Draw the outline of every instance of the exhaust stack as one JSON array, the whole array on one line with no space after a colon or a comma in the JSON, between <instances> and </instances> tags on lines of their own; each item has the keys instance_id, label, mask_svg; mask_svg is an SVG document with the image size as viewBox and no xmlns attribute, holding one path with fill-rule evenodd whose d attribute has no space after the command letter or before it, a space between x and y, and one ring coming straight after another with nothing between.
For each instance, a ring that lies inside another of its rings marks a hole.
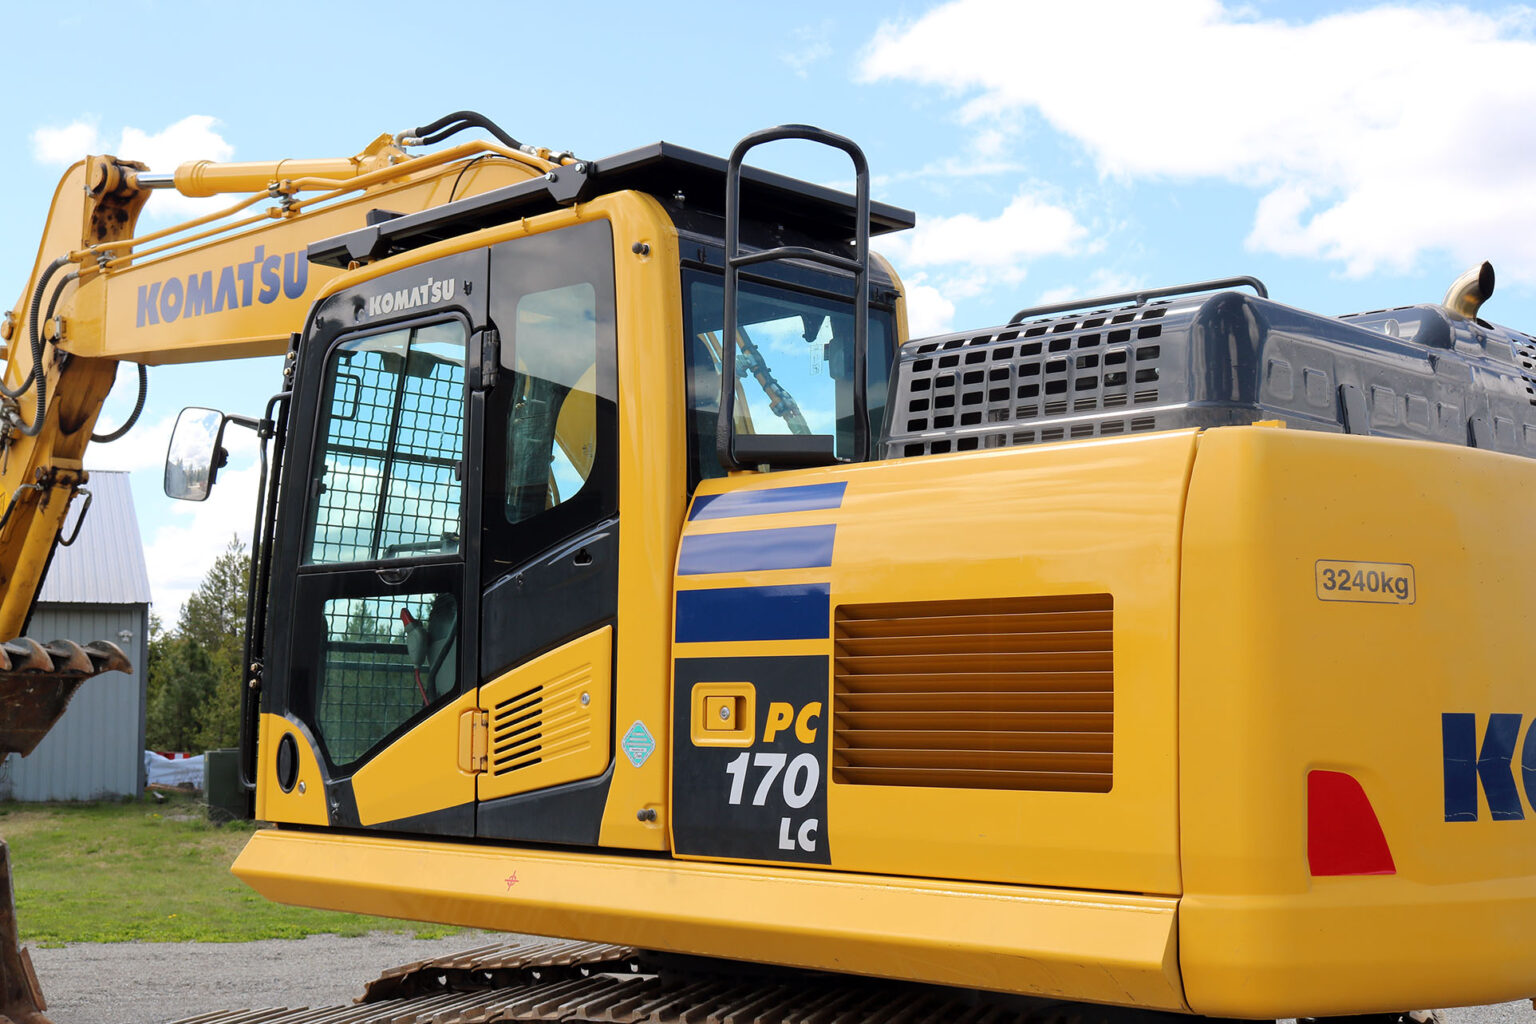
<instances>
[{"instance_id":1,"label":"exhaust stack","mask_svg":"<svg viewBox=\"0 0 1536 1024\"><path fill-rule=\"evenodd\" d=\"M1491 263L1486 261L1470 269L1455 280L1444 298L1442 305L1453 314L1469 319L1476 318L1480 308L1493 294L1495 286L1495 273Z\"/></svg>"}]
</instances>

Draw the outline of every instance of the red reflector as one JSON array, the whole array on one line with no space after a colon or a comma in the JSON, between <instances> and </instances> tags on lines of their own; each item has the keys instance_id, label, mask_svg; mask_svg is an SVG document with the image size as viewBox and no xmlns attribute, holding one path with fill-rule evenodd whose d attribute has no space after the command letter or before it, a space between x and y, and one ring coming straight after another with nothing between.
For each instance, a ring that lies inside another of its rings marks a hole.
<instances>
[{"instance_id":1,"label":"red reflector","mask_svg":"<svg viewBox=\"0 0 1536 1024\"><path fill-rule=\"evenodd\" d=\"M1315 876L1395 874L1395 865L1378 819L1360 783L1348 773L1314 770L1308 774L1308 854L1310 873Z\"/></svg>"}]
</instances>

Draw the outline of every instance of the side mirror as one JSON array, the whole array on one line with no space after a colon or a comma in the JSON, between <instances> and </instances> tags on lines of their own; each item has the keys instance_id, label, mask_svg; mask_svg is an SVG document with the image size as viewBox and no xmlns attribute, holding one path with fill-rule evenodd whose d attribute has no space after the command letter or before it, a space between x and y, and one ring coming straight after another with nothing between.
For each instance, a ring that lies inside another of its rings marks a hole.
<instances>
[{"instance_id":1,"label":"side mirror","mask_svg":"<svg viewBox=\"0 0 1536 1024\"><path fill-rule=\"evenodd\" d=\"M167 496L178 500L203 501L208 497L218 471L227 461L227 454L221 444L226 417L218 410L190 407L182 410L177 420L167 452L164 475L164 491Z\"/></svg>"}]
</instances>

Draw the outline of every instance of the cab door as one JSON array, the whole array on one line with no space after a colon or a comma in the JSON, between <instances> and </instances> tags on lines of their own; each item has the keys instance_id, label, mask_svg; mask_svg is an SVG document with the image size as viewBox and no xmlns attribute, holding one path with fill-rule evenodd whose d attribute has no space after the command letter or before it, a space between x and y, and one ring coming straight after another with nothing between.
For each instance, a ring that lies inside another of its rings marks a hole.
<instances>
[{"instance_id":1,"label":"cab door","mask_svg":"<svg viewBox=\"0 0 1536 1024\"><path fill-rule=\"evenodd\" d=\"M478 668L477 474L472 471L481 383L479 360L486 336L487 251L483 249L415 265L338 292L317 307L302 347L290 448L296 456L285 475L273 593L292 595L289 606L273 609L269 707L280 714L265 730L262 757L278 757L285 741L297 749L298 772L275 775L280 792L264 803L275 820L311 820L314 809L290 794L321 785L325 824L454 835L474 834L474 773L459 761L459 721L474 707Z\"/></svg>"},{"instance_id":2,"label":"cab door","mask_svg":"<svg viewBox=\"0 0 1536 1024\"><path fill-rule=\"evenodd\" d=\"M596 846L613 769L613 707L619 548L616 328L613 232L607 220L593 219L503 242L490 248L490 314L499 334L499 375L486 394L480 553L483 580L480 695L487 731L484 770L478 777L477 834L485 837Z\"/></svg>"}]
</instances>

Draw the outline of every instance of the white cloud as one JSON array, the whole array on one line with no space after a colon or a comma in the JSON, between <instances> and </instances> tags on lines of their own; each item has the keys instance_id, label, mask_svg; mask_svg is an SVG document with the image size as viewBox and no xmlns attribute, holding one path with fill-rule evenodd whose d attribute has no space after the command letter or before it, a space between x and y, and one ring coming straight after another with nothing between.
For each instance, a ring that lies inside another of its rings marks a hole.
<instances>
[{"instance_id":1,"label":"white cloud","mask_svg":"<svg viewBox=\"0 0 1536 1024\"><path fill-rule=\"evenodd\" d=\"M237 462L232 452L231 465L221 471L208 499L202 503L175 502L168 519L146 540L145 555L155 612L168 627L174 624L186 599L196 590L217 557L235 535L249 548L251 522L256 507L259 470L252 459ZM157 490L161 476L158 469L141 471L154 474ZM232 439L227 435L227 447Z\"/></svg>"},{"instance_id":2,"label":"white cloud","mask_svg":"<svg viewBox=\"0 0 1536 1024\"><path fill-rule=\"evenodd\" d=\"M152 469L158 472L162 471L175 418L172 416L151 422L139 422L120 440L109 444L93 443L87 449L86 468L135 472ZM104 433L117 429L122 421L103 416L98 422L95 432Z\"/></svg>"},{"instance_id":3,"label":"white cloud","mask_svg":"<svg viewBox=\"0 0 1536 1024\"><path fill-rule=\"evenodd\" d=\"M218 120L208 115L190 115L155 133L149 133L133 127L124 127L115 155L147 163L151 169L162 173L171 171L182 162L198 159L226 161L233 157L234 149L215 129Z\"/></svg>"},{"instance_id":4,"label":"white cloud","mask_svg":"<svg viewBox=\"0 0 1536 1024\"><path fill-rule=\"evenodd\" d=\"M34 159L44 164L66 166L92 154L110 153L122 159L143 162L155 173L170 173L181 163L194 160L228 161L234 154L234 148L216 129L219 120L209 115L190 115L154 133L128 125L115 137L103 134L96 123L88 119L77 120L62 127L39 127L31 135ZM205 212L220 200L194 199L182 196L173 190L161 190L151 197L145 213L159 218L167 215L183 217Z\"/></svg>"},{"instance_id":5,"label":"white cloud","mask_svg":"<svg viewBox=\"0 0 1536 1024\"><path fill-rule=\"evenodd\" d=\"M920 220L916 229L881 240L882 250L904 267L965 266L985 270L1004 280L1017 281L1024 277L1026 261L1042 256L1072 254L1081 248L1089 232L1069 209L1027 191L1020 192L996 217L984 218L968 213Z\"/></svg>"},{"instance_id":6,"label":"white cloud","mask_svg":"<svg viewBox=\"0 0 1536 1024\"><path fill-rule=\"evenodd\" d=\"M168 627L173 626L187 597L193 594L216 559L236 534L249 547L251 522L256 507L259 473L255 434L232 424L225 432L224 445L230 454L230 464L221 470L207 500L198 504L162 497L164 461L175 415L137 424L125 438L110 444L91 444L86 453L87 470L124 470L132 473L140 503L137 513L146 536L145 555L155 612ZM153 494L154 508L145 508L141 500L145 494ZM112 430L118 421L98 423L99 430Z\"/></svg>"},{"instance_id":7,"label":"white cloud","mask_svg":"<svg viewBox=\"0 0 1536 1024\"><path fill-rule=\"evenodd\" d=\"M43 127L34 131L31 137L34 159L45 164L66 166L102 148L97 126L90 121L79 120L58 128Z\"/></svg>"},{"instance_id":8,"label":"white cloud","mask_svg":"<svg viewBox=\"0 0 1536 1024\"><path fill-rule=\"evenodd\" d=\"M1101 269L1091 274L1085 283L1069 285L1047 290L1040 295L1037 305L1050 305L1062 302L1130 292L1144 286L1145 281L1140 277L1121 274L1113 271Z\"/></svg>"},{"instance_id":9,"label":"white cloud","mask_svg":"<svg viewBox=\"0 0 1536 1024\"><path fill-rule=\"evenodd\" d=\"M1102 174L1130 179L1226 180L1261 191L1248 241L1253 249L1339 261L1349 274L1409 268L1424 251L1443 251L1466 262L1488 256L1515 277L1536 280L1536 194L1521 179L1536 150L1536 79L1527 70L1536 59L1536 13L1524 8L1492 14L1463 7L1384 5L1294 23L1266 18L1216 0L1084 0L1072 5L1006 0L956 0L907 23L883 26L864 55L859 74L868 81L900 79L943 88L961 100L960 116L980 133L1027 118L1043 121L1083 146ZM1078 45L1033 45L1021 54L1019 40L1079 40Z\"/></svg>"},{"instance_id":10,"label":"white cloud","mask_svg":"<svg viewBox=\"0 0 1536 1024\"><path fill-rule=\"evenodd\" d=\"M1025 278L1029 261L1044 256L1071 255L1087 248L1088 230L1067 207L1024 189L995 217L980 217L969 213L920 220L916 229L879 239L880 250L903 277L908 305L909 329L913 337L952 330L956 300L976 297L995 285L1015 286Z\"/></svg>"},{"instance_id":11,"label":"white cloud","mask_svg":"<svg viewBox=\"0 0 1536 1024\"><path fill-rule=\"evenodd\" d=\"M835 25L831 22L824 21L818 26L804 26L793 31L790 49L779 55L779 60L786 65L800 78L807 78L810 66L832 55L834 51L827 39Z\"/></svg>"},{"instance_id":12,"label":"white cloud","mask_svg":"<svg viewBox=\"0 0 1536 1024\"><path fill-rule=\"evenodd\" d=\"M955 304L939 288L923 282L923 275L919 274L913 280L905 282L904 294L908 320L909 337L916 338L945 333L953 330L953 323L956 310Z\"/></svg>"}]
</instances>

